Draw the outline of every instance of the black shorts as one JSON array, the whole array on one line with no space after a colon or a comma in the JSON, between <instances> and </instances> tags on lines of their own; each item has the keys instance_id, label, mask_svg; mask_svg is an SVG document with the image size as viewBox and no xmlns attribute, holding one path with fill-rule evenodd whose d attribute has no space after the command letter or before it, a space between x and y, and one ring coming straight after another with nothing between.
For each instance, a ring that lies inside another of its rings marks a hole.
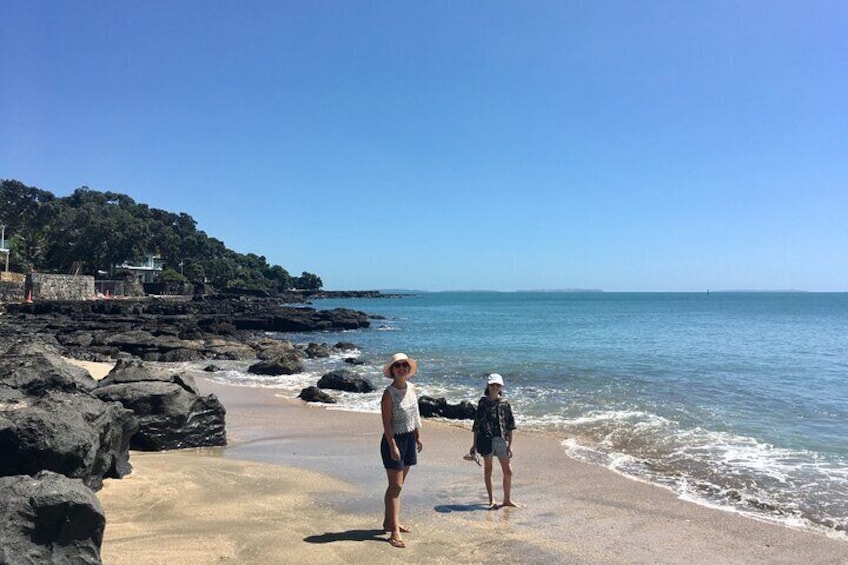
<instances>
[{"instance_id":1,"label":"black shorts","mask_svg":"<svg viewBox=\"0 0 848 565\"><path fill-rule=\"evenodd\" d=\"M387 469L398 470L402 470L406 467L416 465L417 461L417 443L413 431L401 434L395 434L394 438L400 452L400 461L392 460L388 442L383 434L380 449L383 462L383 466Z\"/></svg>"}]
</instances>

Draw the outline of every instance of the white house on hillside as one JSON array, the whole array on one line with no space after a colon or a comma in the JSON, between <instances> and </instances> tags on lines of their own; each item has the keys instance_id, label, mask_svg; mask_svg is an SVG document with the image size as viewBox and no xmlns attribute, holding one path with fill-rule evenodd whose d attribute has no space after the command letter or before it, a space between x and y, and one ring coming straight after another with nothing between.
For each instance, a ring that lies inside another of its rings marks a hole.
<instances>
[{"instance_id":1,"label":"white house on hillside","mask_svg":"<svg viewBox=\"0 0 848 565\"><path fill-rule=\"evenodd\" d=\"M164 262L159 255L148 254L145 260L138 262L125 262L120 265L116 265L115 269L120 269L128 271L134 275L140 282L145 283L157 282L158 275L162 272L164 266Z\"/></svg>"}]
</instances>

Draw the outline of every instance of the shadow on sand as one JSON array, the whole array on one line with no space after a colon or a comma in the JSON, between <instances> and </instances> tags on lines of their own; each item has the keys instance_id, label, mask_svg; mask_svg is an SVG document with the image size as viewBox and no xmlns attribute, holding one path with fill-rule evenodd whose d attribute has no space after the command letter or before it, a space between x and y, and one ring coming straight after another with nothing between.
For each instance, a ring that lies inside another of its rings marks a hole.
<instances>
[{"instance_id":1,"label":"shadow on sand","mask_svg":"<svg viewBox=\"0 0 848 565\"><path fill-rule=\"evenodd\" d=\"M386 542L385 531L377 529L370 530L350 530L339 532L329 532L319 535L308 536L303 540L308 543L328 543L340 541L375 541Z\"/></svg>"},{"instance_id":2,"label":"shadow on sand","mask_svg":"<svg viewBox=\"0 0 848 565\"><path fill-rule=\"evenodd\" d=\"M489 504L475 503L473 504L460 504L438 505L434 507L435 511L440 513L465 512L484 510L489 511L497 508L495 507L487 505Z\"/></svg>"}]
</instances>

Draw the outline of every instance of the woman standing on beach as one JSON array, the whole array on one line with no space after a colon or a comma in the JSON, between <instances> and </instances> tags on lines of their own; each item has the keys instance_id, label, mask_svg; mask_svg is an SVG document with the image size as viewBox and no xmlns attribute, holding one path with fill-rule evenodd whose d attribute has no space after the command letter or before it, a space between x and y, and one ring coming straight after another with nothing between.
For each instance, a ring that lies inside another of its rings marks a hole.
<instances>
[{"instance_id":1,"label":"woman standing on beach","mask_svg":"<svg viewBox=\"0 0 848 565\"><path fill-rule=\"evenodd\" d=\"M388 486L384 497L385 511L383 527L385 531L390 532L389 542L395 547L406 547L400 533L408 533L410 529L400 524L400 494L410 467L417 463L417 453L423 449L420 433L421 423L416 392L413 384L407 381L417 372L417 362L403 353L396 353L383 368L384 375L393 381L384 391L381 402L381 410L383 426L383 436L381 442L381 453L388 480Z\"/></svg>"},{"instance_id":2,"label":"woman standing on beach","mask_svg":"<svg viewBox=\"0 0 848 565\"><path fill-rule=\"evenodd\" d=\"M513 431L516 427L511 407L508 401L502 397L504 382L501 374L493 373L488 375L486 391L479 401L472 430L473 441L469 454L472 458L476 452L484 457L484 478L490 508L495 508L492 479L493 465L493 456L497 457L502 468L504 497L502 506L518 506L511 500L511 488L513 472L511 464L512 452Z\"/></svg>"}]
</instances>

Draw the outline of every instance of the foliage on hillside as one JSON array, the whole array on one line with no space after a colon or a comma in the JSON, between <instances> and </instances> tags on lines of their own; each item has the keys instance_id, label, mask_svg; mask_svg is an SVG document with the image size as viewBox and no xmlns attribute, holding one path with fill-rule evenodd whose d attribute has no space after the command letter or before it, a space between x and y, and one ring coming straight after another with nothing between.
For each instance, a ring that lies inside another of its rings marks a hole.
<instances>
[{"instance_id":1,"label":"foliage on hillside","mask_svg":"<svg viewBox=\"0 0 848 565\"><path fill-rule=\"evenodd\" d=\"M216 288L235 288L279 290L294 288L320 289L323 283L317 275L305 272L294 278L281 266L268 264L264 256L238 253L227 248L223 242L197 229L196 221L188 214L167 212L136 202L127 195L110 192L100 192L82 186L67 197L58 197L47 191L27 186L17 180L3 180L0 186L0 224L6 225L6 236L11 250L10 269L20 272L38 271L64 273L81 272L97 276L116 275L114 267L128 261L141 261L151 254L158 254L164 261L164 279L171 281L205 282Z\"/></svg>"}]
</instances>

